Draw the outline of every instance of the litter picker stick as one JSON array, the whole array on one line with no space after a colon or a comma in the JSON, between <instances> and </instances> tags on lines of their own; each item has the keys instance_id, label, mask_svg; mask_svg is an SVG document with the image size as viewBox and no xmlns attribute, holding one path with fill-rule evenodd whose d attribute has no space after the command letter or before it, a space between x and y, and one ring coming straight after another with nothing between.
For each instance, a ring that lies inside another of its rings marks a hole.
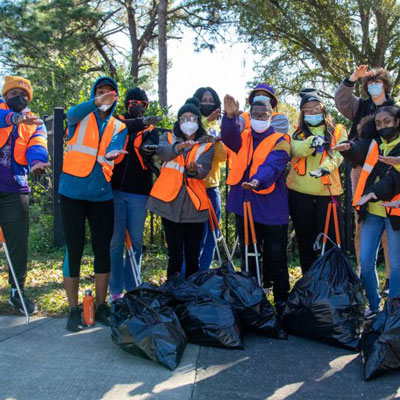
<instances>
[{"instance_id":1,"label":"litter picker stick","mask_svg":"<svg viewBox=\"0 0 400 400\"><path fill-rule=\"evenodd\" d=\"M248 228L247 206L247 202L245 201L243 204L243 212L244 226L244 230L245 258L245 269L247 273L248 271L248 247L249 243Z\"/></svg>"},{"instance_id":2,"label":"litter picker stick","mask_svg":"<svg viewBox=\"0 0 400 400\"><path fill-rule=\"evenodd\" d=\"M250 201L247 201L248 214L248 218L249 220L252 239L254 250L254 254L256 263L256 267L257 279L260 286L261 286L260 270L257 243L256 235L251 205ZM250 255L254 255L252 254L247 254Z\"/></svg>"},{"instance_id":3,"label":"litter picker stick","mask_svg":"<svg viewBox=\"0 0 400 400\"><path fill-rule=\"evenodd\" d=\"M340 249L341 245L341 241L340 236L338 219L337 210L337 206L335 202L331 201L328 205L327 213L324 232L322 246L321 255L325 254L325 249L327 241L331 215L333 213L334 224L336 240L337 245Z\"/></svg>"},{"instance_id":4,"label":"litter picker stick","mask_svg":"<svg viewBox=\"0 0 400 400\"><path fill-rule=\"evenodd\" d=\"M141 280L139 267L136 261L133 246L128 230L126 228L126 235L125 244L130 262L135 283L136 286L139 286L141 284Z\"/></svg>"},{"instance_id":5,"label":"litter picker stick","mask_svg":"<svg viewBox=\"0 0 400 400\"><path fill-rule=\"evenodd\" d=\"M12 263L8 250L5 240L3 232L1 226L0 229L0 240L2 244L7 260L16 288L21 301L26 318L26 323L29 324L30 320L29 313L28 313L26 305L15 273Z\"/></svg>"},{"instance_id":6,"label":"litter picker stick","mask_svg":"<svg viewBox=\"0 0 400 400\"><path fill-rule=\"evenodd\" d=\"M216 235L214 222L212 212L213 212L212 208L209 208L209 222L215 245L216 250L218 259L219 265L222 266L222 261L218 245L218 239Z\"/></svg>"}]
</instances>

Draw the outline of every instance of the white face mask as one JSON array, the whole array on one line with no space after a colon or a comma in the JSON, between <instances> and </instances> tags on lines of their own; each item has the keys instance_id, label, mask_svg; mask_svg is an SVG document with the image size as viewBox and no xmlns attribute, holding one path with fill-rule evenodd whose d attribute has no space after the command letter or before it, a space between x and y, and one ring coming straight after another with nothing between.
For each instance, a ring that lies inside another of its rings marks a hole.
<instances>
[{"instance_id":1,"label":"white face mask","mask_svg":"<svg viewBox=\"0 0 400 400\"><path fill-rule=\"evenodd\" d=\"M258 133L262 133L266 131L270 126L270 120L262 121L264 120L257 120L252 118L251 121L251 127L254 131Z\"/></svg>"},{"instance_id":2,"label":"white face mask","mask_svg":"<svg viewBox=\"0 0 400 400\"><path fill-rule=\"evenodd\" d=\"M110 109L113 105L112 104L110 105L102 105L98 107L99 110L105 112Z\"/></svg>"},{"instance_id":3,"label":"white face mask","mask_svg":"<svg viewBox=\"0 0 400 400\"><path fill-rule=\"evenodd\" d=\"M199 126L197 122L189 122L189 121L181 124L180 127L181 131L183 132L185 136L189 136L189 137L194 134L198 130Z\"/></svg>"},{"instance_id":4,"label":"white face mask","mask_svg":"<svg viewBox=\"0 0 400 400\"><path fill-rule=\"evenodd\" d=\"M253 97L253 103L258 101L263 102L271 103L270 102L271 99L267 96L261 95L260 95Z\"/></svg>"}]
</instances>

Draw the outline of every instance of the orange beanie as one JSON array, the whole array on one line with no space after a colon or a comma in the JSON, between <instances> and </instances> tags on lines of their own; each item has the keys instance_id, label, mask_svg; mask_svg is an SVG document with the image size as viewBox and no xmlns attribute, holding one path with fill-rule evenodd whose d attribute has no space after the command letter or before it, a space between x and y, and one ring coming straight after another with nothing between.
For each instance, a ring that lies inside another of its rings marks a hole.
<instances>
[{"instance_id":1,"label":"orange beanie","mask_svg":"<svg viewBox=\"0 0 400 400\"><path fill-rule=\"evenodd\" d=\"M28 101L32 101L33 95L33 90L30 81L22 77L18 76L5 76L4 81L4 85L2 91L2 96L4 96L8 91L12 89L19 88L25 90L28 94Z\"/></svg>"}]
</instances>

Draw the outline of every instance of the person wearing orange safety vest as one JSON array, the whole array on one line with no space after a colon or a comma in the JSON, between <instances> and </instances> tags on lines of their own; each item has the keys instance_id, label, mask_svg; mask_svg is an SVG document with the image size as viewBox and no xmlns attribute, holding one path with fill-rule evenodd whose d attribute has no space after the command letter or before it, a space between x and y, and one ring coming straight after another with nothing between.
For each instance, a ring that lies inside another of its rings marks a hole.
<instances>
[{"instance_id":1,"label":"person wearing orange safety vest","mask_svg":"<svg viewBox=\"0 0 400 400\"><path fill-rule=\"evenodd\" d=\"M200 244L203 232L204 222L208 220L209 201L205 186L205 179L211 168L214 152L214 144L204 140L206 133L202 123L200 110L195 106L196 101L190 99L178 110L178 119L175 123L172 132L166 132L162 137L156 154L162 162L160 174L153 186L146 208L162 217L169 257L167 275L169 277L176 273L181 271L183 256L185 260L185 276L188 277L199 270L199 262Z\"/></svg>"},{"instance_id":2,"label":"person wearing orange safety vest","mask_svg":"<svg viewBox=\"0 0 400 400\"><path fill-rule=\"evenodd\" d=\"M115 159L122 154L127 152L123 150L127 135L127 130L125 124L112 116L118 100L118 88L116 83L111 77L101 77L93 85L90 99L69 109L67 113L67 142L59 188L61 213L66 244L66 254L63 266L64 285L67 293L70 311L66 328L71 331L78 331L83 329L80 309L78 307L78 300L80 265L85 243L85 224L88 219L91 235L92 247L94 254L94 266L96 290L96 303L95 320L105 325L109 325L109 309L105 302L110 272L110 244L113 231L114 217L113 196L111 182Z\"/></svg>"},{"instance_id":3,"label":"person wearing orange safety vest","mask_svg":"<svg viewBox=\"0 0 400 400\"><path fill-rule=\"evenodd\" d=\"M145 207L153 184L153 173L155 166L152 159L155 150L150 151L146 150L149 145L157 147L159 140L159 133L151 123L158 121L158 117L143 117L148 107L148 98L145 91L139 87L135 87L128 90L125 97L125 113L119 117L127 125L128 133L125 149L129 154L123 154L115 160L115 165L111 182L113 190L114 212L114 226L110 252L111 256L111 271L109 287L111 301L121 298L124 288L127 292L134 289L139 282L134 277L131 264L128 256L124 257L126 230L128 230L132 243L137 265L140 270L142 255L143 231L147 212Z\"/></svg>"},{"instance_id":4,"label":"person wearing orange safety vest","mask_svg":"<svg viewBox=\"0 0 400 400\"><path fill-rule=\"evenodd\" d=\"M289 120L287 116L283 113L277 111L278 103L278 99L273 88L267 84L262 83L257 85L250 93L248 99L248 105L251 106L254 101L262 101L269 102L273 110L271 114L271 126L278 132L284 133L288 133L289 129ZM250 128L250 115L247 111L240 114L239 119L241 131L246 128Z\"/></svg>"},{"instance_id":5,"label":"person wearing orange safety vest","mask_svg":"<svg viewBox=\"0 0 400 400\"><path fill-rule=\"evenodd\" d=\"M342 189L339 171L339 167L343 160L341 154L334 150L335 146L347 139L347 133L345 127L340 124L334 124L331 116L326 109L322 99L315 89L304 89L300 94L301 98L299 124L292 136L291 147L291 160L290 171L287 178L287 184L289 191L289 200L290 214L296 234L299 250L300 265L304 274L318 257L319 253L314 250L314 243L319 233L323 232L329 202L334 198L338 204L339 229L343 244L342 218L339 197L342 193ZM334 225L331 221L328 234L331 239L335 240Z\"/></svg>"},{"instance_id":6,"label":"person wearing orange safety vest","mask_svg":"<svg viewBox=\"0 0 400 400\"><path fill-rule=\"evenodd\" d=\"M288 135L276 131L271 125L271 117L272 109L269 102L261 101L254 101L250 109L251 127L240 132L240 124L238 116L239 104L232 96L226 95L224 99L224 114L221 126L221 138L225 145L236 153L227 181L230 187L226 210L235 214L241 247L242 259L242 270L245 270L244 253L244 230L243 205L245 201L250 201L256 230L257 242L262 250L263 261L262 276L262 284L265 289L269 289L273 281L273 293L278 314L282 312L290 289L287 264L287 235L289 215L287 189L285 185L284 172L289 161L290 139ZM254 275L256 271L253 257L249 262L249 269Z\"/></svg>"},{"instance_id":7,"label":"person wearing orange safety vest","mask_svg":"<svg viewBox=\"0 0 400 400\"><path fill-rule=\"evenodd\" d=\"M400 192L400 166L398 162L400 155L400 108L396 106L385 106L378 109L375 115L364 118L361 122L359 128L361 139L354 142L352 141L336 146L348 162L363 165L353 199L353 205L356 209L362 222L361 229L361 244L360 249L361 275L370 307L366 311L366 318L371 318L379 311L381 298L379 291L379 283L376 270L377 255L382 235L385 229L387 234L391 271L391 276L389 286L389 297L393 298L400 295L400 210L399 206Z\"/></svg>"},{"instance_id":8,"label":"person wearing orange safety vest","mask_svg":"<svg viewBox=\"0 0 400 400\"><path fill-rule=\"evenodd\" d=\"M0 222L19 286L23 290L27 273L28 238L29 230L29 199L28 195L30 191L27 174L31 172L35 174L43 172L44 168L48 166L47 135L46 129L42 121L29 110L28 104L33 99L33 89L30 81L20 76L5 76L0 101ZM23 306L19 296L11 272L8 279L11 286L11 292L8 303L24 314ZM37 310L36 303L27 297L23 291L25 303L29 314L34 314Z\"/></svg>"}]
</instances>

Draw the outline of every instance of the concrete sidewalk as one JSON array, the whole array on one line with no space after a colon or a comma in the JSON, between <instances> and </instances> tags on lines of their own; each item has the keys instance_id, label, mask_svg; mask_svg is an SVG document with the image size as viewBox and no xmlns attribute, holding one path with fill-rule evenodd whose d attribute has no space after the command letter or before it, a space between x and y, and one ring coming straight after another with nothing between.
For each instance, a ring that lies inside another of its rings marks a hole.
<instances>
[{"instance_id":1,"label":"concrete sidewalk","mask_svg":"<svg viewBox=\"0 0 400 400\"><path fill-rule=\"evenodd\" d=\"M362 363L359 355L327 345L291 336L288 341L280 341L249 334L245 340L245 351L235 351L187 345L180 367L172 372L153 362L144 360L122 351L111 341L109 328L97 327L73 334L65 330L65 319L34 318L30 326L25 326L23 317L0 317L0 400L11 399L21 400L90 399L177 399L181 400L246 399L387 399L400 398L400 372L392 373L367 383L362 380Z\"/></svg>"}]
</instances>

